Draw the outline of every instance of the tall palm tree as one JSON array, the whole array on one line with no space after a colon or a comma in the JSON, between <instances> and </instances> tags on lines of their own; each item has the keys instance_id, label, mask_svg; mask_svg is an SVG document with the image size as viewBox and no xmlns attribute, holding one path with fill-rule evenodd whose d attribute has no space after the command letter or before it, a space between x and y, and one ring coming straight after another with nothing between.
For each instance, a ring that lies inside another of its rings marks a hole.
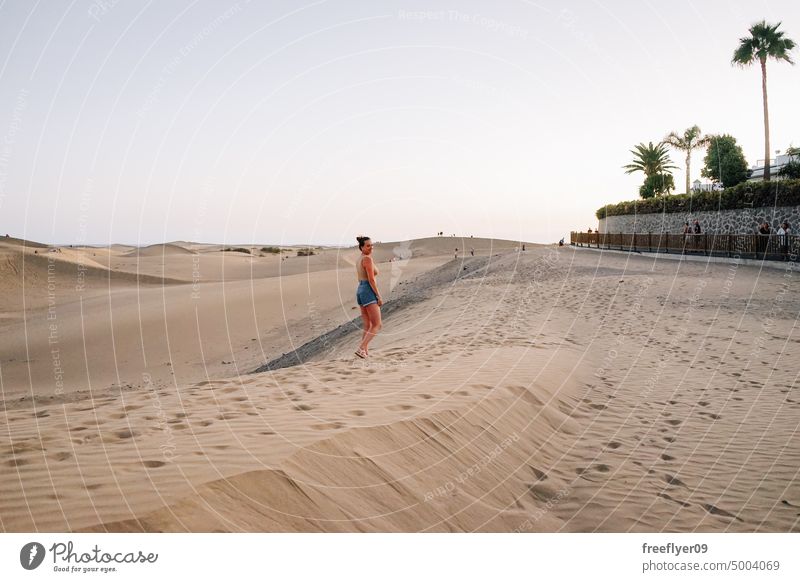
<instances>
[{"instance_id":1,"label":"tall palm tree","mask_svg":"<svg viewBox=\"0 0 800 582\"><path fill-rule=\"evenodd\" d=\"M691 154L693 150L701 147L705 147L708 143L708 139L702 135L701 129L696 124L684 131L683 136L675 132L671 132L664 138L663 142L678 150L685 152L686 156L686 193L690 193L690 174Z\"/></svg>"},{"instance_id":2,"label":"tall palm tree","mask_svg":"<svg viewBox=\"0 0 800 582\"><path fill-rule=\"evenodd\" d=\"M640 143L630 150L633 155L633 163L623 166L627 175L637 171L642 171L648 177L658 174L669 173L669 170L676 168L669 157L667 146L663 143L653 144L653 141L648 144Z\"/></svg>"},{"instance_id":3,"label":"tall palm tree","mask_svg":"<svg viewBox=\"0 0 800 582\"><path fill-rule=\"evenodd\" d=\"M763 107L765 138L765 156L764 181L770 181L770 149L766 65L768 58L773 58L778 61L785 61L794 65L789 53L795 48L796 44L793 40L784 36L784 32L778 30L781 24L780 22L774 25L768 24L764 20L749 27L750 36L741 38L732 58L732 64L745 67L757 60L761 65Z\"/></svg>"}]
</instances>

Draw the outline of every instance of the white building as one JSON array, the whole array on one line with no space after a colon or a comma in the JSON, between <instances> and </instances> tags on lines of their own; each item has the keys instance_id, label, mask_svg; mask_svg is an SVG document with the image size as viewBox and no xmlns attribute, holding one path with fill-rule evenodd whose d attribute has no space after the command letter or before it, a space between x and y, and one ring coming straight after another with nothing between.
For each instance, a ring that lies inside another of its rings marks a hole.
<instances>
[{"instance_id":1,"label":"white building","mask_svg":"<svg viewBox=\"0 0 800 582\"><path fill-rule=\"evenodd\" d=\"M771 160L770 171L770 179L779 180L783 178L779 175L779 171L787 164L791 161L795 161L800 162L800 156L792 156L785 154L777 156ZM764 160L758 160L758 164L754 165L751 169L751 174L748 180L751 181L758 181L763 180L764 174Z\"/></svg>"},{"instance_id":2,"label":"white building","mask_svg":"<svg viewBox=\"0 0 800 582\"><path fill-rule=\"evenodd\" d=\"M720 191L724 188L720 183L714 182L702 182L697 178L692 184L692 192L698 193L699 192L703 192Z\"/></svg>"}]
</instances>

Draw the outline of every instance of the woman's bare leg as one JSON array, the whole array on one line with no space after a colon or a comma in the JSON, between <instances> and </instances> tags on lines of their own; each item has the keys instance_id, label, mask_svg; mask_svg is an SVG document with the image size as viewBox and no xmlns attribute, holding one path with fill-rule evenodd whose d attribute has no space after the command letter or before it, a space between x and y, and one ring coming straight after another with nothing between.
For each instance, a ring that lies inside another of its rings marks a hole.
<instances>
[{"instance_id":1,"label":"woman's bare leg","mask_svg":"<svg viewBox=\"0 0 800 582\"><path fill-rule=\"evenodd\" d=\"M373 303L364 308L366 311L370 321L370 325L365 332L359 348L367 352L369 343L382 328L382 324L380 308L377 303Z\"/></svg>"},{"instance_id":2,"label":"woman's bare leg","mask_svg":"<svg viewBox=\"0 0 800 582\"><path fill-rule=\"evenodd\" d=\"M367 332L370 326L370 318L368 313L366 307L360 306L361 315L363 323L363 330L360 346L363 344Z\"/></svg>"},{"instance_id":3,"label":"woman's bare leg","mask_svg":"<svg viewBox=\"0 0 800 582\"><path fill-rule=\"evenodd\" d=\"M361 342L364 343L364 336L366 336L370 325L369 320L369 312L367 312L367 308L362 305L358 305L361 310L361 319L364 323L364 331L361 335Z\"/></svg>"}]
</instances>

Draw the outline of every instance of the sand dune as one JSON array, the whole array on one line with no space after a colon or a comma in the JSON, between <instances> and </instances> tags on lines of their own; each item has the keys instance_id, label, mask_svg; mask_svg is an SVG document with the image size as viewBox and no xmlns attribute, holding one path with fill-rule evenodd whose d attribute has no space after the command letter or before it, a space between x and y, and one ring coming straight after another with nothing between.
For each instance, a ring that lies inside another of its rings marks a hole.
<instances>
[{"instance_id":1,"label":"sand dune","mask_svg":"<svg viewBox=\"0 0 800 582\"><path fill-rule=\"evenodd\" d=\"M189 284L122 287L76 300L62 301L18 323L8 322L0 339L5 394L9 397L36 394L56 395L84 390L102 390L110 386L142 387L145 374L154 382L162 384L186 383L248 371L325 331L357 316L353 288L354 272L349 268L270 278ZM387 299L402 292L401 282L441 263L441 259L421 259L409 263L395 281L385 277L382 286Z\"/></svg>"},{"instance_id":2,"label":"sand dune","mask_svg":"<svg viewBox=\"0 0 800 582\"><path fill-rule=\"evenodd\" d=\"M125 253L128 256L155 257L167 256L169 255L194 254L195 251L186 248L177 244L169 243L163 244L156 244L143 247L137 247Z\"/></svg>"},{"instance_id":3,"label":"sand dune","mask_svg":"<svg viewBox=\"0 0 800 582\"><path fill-rule=\"evenodd\" d=\"M450 262L450 256L408 261L418 269L401 287L428 295L389 315L367 361L352 357L355 333L322 346L300 366L251 375L263 353L233 374L217 368L206 380L190 380L183 369L163 383L146 374L140 386L106 388L51 399L43 389L35 399L6 398L3 416L10 430L0 438L0 458L7 468L0 480L0 524L10 531L799 531L800 504L797 377L796 316L800 308L792 280L779 271L602 254L565 248L533 247L521 254L508 242L505 250ZM277 302L280 284L297 292L310 282L320 312L338 301L343 320L354 315L331 289L353 290L350 269L253 281L203 284L207 295L226 294L226 305L212 338L260 326L288 314L286 303L261 319L229 312L258 296L264 303ZM182 335L191 335L191 310L180 316L181 285L165 288L165 301L141 296L143 314L161 310ZM133 333L137 312L112 303L114 315L132 323L114 337ZM298 310L298 320L284 319L290 332L310 323ZM416 256L438 248L434 242L409 245ZM308 338L325 331L335 318L316 329L304 328ZM1 370L4 390L10 389L5 358ZM386 263L382 283L393 274ZM170 348L153 346L156 355Z\"/></svg>"},{"instance_id":4,"label":"sand dune","mask_svg":"<svg viewBox=\"0 0 800 582\"><path fill-rule=\"evenodd\" d=\"M0 246L0 313L4 314L6 320L23 320L26 312L42 309L56 302L64 303L95 295L107 293L112 289L127 288L138 285L162 285L180 282L158 276L111 270L101 262L107 250L74 249L67 247L54 247L7 244Z\"/></svg>"}]
</instances>

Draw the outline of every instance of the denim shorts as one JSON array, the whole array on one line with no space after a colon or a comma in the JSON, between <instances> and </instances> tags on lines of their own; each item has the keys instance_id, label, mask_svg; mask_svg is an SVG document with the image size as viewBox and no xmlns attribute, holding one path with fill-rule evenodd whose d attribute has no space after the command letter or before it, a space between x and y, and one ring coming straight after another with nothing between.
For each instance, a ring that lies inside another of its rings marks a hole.
<instances>
[{"instance_id":1,"label":"denim shorts","mask_svg":"<svg viewBox=\"0 0 800 582\"><path fill-rule=\"evenodd\" d=\"M377 302L377 298L369 282L370 281L362 280L359 283L356 294L357 302L359 306L366 306Z\"/></svg>"}]
</instances>

